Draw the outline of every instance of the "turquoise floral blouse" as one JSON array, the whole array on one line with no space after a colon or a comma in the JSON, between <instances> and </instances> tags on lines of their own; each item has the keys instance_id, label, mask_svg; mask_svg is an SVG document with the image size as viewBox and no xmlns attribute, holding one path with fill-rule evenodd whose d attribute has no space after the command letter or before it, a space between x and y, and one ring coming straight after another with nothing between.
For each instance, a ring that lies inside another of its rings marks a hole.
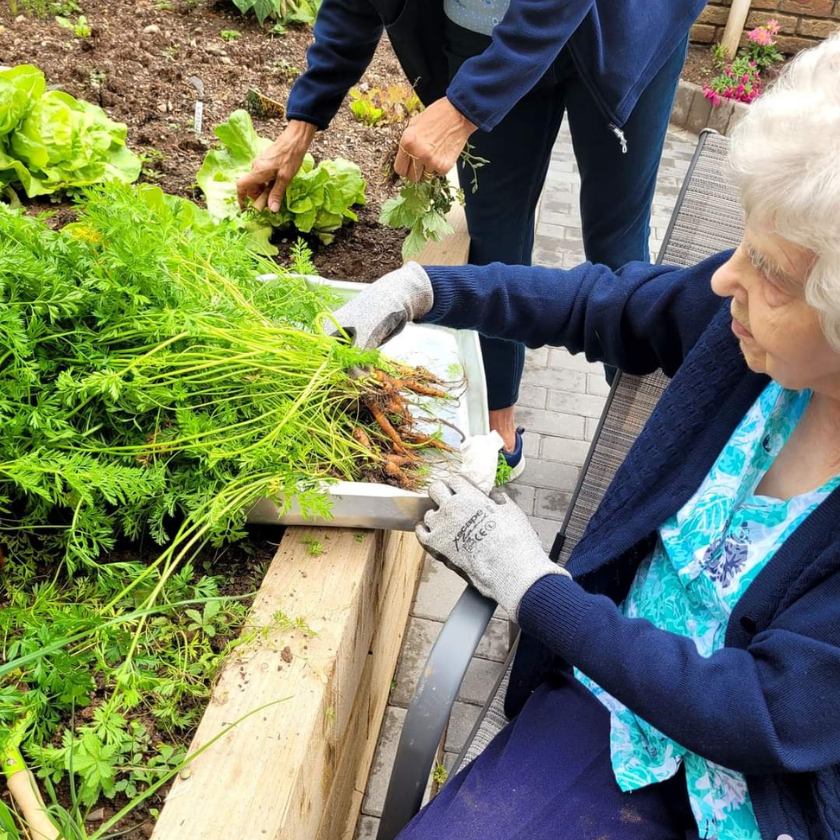
<instances>
[{"instance_id":1,"label":"turquoise floral blouse","mask_svg":"<svg viewBox=\"0 0 840 840\"><path fill-rule=\"evenodd\" d=\"M728 620L737 601L786 539L840 482L839 475L818 489L784 501L754 494L757 486L788 439L808 404L810 391L788 391L771 382L738 426L700 488L678 513L663 524L653 553L640 566L621 611L627 616L647 619L657 627L692 638L700 654L707 657L723 647ZM611 752L614 775L622 791L632 791L674 776L682 765L685 769L689 798L701 837L711 840L761 840L744 776L688 751L637 716L577 670L574 674L611 711Z\"/></svg>"}]
</instances>

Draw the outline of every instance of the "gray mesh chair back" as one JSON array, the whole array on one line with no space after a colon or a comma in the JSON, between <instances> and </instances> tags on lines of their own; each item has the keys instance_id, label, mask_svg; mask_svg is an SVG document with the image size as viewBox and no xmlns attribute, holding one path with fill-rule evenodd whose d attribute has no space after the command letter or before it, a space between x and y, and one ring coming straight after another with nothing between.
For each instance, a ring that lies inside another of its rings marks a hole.
<instances>
[{"instance_id":1,"label":"gray mesh chair back","mask_svg":"<svg viewBox=\"0 0 840 840\"><path fill-rule=\"evenodd\" d=\"M718 252L738 245L743 231L742 213L737 193L728 172L727 156L728 140L715 132L707 131L701 135L656 263L689 267ZM668 382L664 374L659 372L642 377L619 374L616 378L561 530L552 550L552 558L564 565L577 544L618 468L649 417Z\"/></svg>"},{"instance_id":2,"label":"gray mesh chair back","mask_svg":"<svg viewBox=\"0 0 840 840\"><path fill-rule=\"evenodd\" d=\"M743 231L743 219L738 196L728 170L727 158L728 140L715 132L705 131L701 135L670 222L657 262L682 266L693 265L718 252L737 246ZM564 565L578 542L616 472L653 410L669 381L661 372L641 377L617 374L563 523L551 553L552 558ZM506 669L479 717L453 770L457 771L478 756L507 722L504 712L504 698L513 654L512 650Z\"/></svg>"}]
</instances>

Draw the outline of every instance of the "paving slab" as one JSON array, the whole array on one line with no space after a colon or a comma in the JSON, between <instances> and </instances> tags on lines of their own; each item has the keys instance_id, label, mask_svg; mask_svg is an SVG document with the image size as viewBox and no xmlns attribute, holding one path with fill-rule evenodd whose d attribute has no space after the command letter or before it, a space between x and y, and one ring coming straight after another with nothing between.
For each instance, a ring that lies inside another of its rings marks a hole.
<instances>
[{"instance_id":1,"label":"paving slab","mask_svg":"<svg viewBox=\"0 0 840 840\"><path fill-rule=\"evenodd\" d=\"M409 620L389 700L390 705L407 708L410 703L430 653L443 626L442 622L411 616ZM493 618L475 652L475 657L501 663L505 660L509 645L509 621Z\"/></svg>"},{"instance_id":2,"label":"paving slab","mask_svg":"<svg viewBox=\"0 0 840 840\"><path fill-rule=\"evenodd\" d=\"M405 709L389 706L386 711L380 732L380 736L369 776L366 794L362 806L362 813L369 816L381 817L382 812L394 762L398 743L406 713Z\"/></svg>"},{"instance_id":3,"label":"paving slab","mask_svg":"<svg viewBox=\"0 0 840 840\"><path fill-rule=\"evenodd\" d=\"M440 621L445 621L466 586L465 581L458 575L447 568L441 563L427 556L424 562L417 594L411 614L415 616Z\"/></svg>"},{"instance_id":4,"label":"paving slab","mask_svg":"<svg viewBox=\"0 0 840 840\"><path fill-rule=\"evenodd\" d=\"M358 821L356 833L356 840L375 840L379 827L380 820L378 818L362 815Z\"/></svg>"},{"instance_id":5,"label":"paving slab","mask_svg":"<svg viewBox=\"0 0 840 840\"><path fill-rule=\"evenodd\" d=\"M443 622L410 616L390 696L389 703L397 707L407 708L414 694L416 686L432 648L443 626Z\"/></svg>"},{"instance_id":6,"label":"paving slab","mask_svg":"<svg viewBox=\"0 0 840 840\"><path fill-rule=\"evenodd\" d=\"M471 731L478 718L482 707L461 702L455 702L444 742L444 750L458 754L464 746Z\"/></svg>"},{"instance_id":7,"label":"paving slab","mask_svg":"<svg viewBox=\"0 0 840 840\"><path fill-rule=\"evenodd\" d=\"M503 663L485 659L473 658L468 668L456 699L466 703L481 706L490 695L503 670Z\"/></svg>"}]
</instances>

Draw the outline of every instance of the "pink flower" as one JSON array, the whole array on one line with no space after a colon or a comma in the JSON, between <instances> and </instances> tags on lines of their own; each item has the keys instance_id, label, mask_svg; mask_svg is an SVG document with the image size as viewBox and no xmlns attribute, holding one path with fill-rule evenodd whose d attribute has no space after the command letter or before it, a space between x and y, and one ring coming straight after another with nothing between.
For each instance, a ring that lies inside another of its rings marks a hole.
<instances>
[{"instance_id":1,"label":"pink flower","mask_svg":"<svg viewBox=\"0 0 840 840\"><path fill-rule=\"evenodd\" d=\"M778 20L772 19L767 22L766 27L769 32L773 35L779 34L780 26Z\"/></svg>"},{"instance_id":2,"label":"pink flower","mask_svg":"<svg viewBox=\"0 0 840 840\"><path fill-rule=\"evenodd\" d=\"M773 42L771 33L761 26L748 32L747 37L752 42L764 46L771 46Z\"/></svg>"}]
</instances>

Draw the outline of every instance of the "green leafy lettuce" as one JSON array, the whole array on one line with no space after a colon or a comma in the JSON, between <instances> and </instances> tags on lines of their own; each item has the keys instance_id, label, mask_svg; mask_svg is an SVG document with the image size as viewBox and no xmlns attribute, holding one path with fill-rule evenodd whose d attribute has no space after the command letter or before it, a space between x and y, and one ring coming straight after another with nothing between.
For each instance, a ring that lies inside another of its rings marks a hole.
<instances>
[{"instance_id":1,"label":"green leafy lettuce","mask_svg":"<svg viewBox=\"0 0 840 840\"><path fill-rule=\"evenodd\" d=\"M39 99L45 93L45 78L41 71L30 65L22 65L0 72L0 136L5 136L14 130L27 113L32 104Z\"/></svg>"},{"instance_id":2,"label":"green leafy lettuce","mask_svg":"<svg viewBox=\"0 0 840 840\"><path fill-rule=\"evenodd\" d=\"M241 214L237 205L236 181L250 171L253 159L272 142L255 132L249 113L239 109L214 130L222 145L208 152L197 175L197 182L204 193L209 213L216 219L239 219L242 226L250 231L258 252L269 255L278 252L269 242L272 229L292 227L301 232L312 234L327 245L333 240L335 232L347 221L356 221L357 217L350 207L365 204L365 181L358 166L344 159L326 160L316 165L313 157L307 154L299 171L289 184L279 211Z\"/></svg>"},{"instance_id":3,"label":"green leafy lettuce","mask_svg":"<svg viewBox=\"0 0 840 840\"><path fill-rule=\"evenodd\" d=\"M126 147L127 126L110 120L101 108L57 90L45 92L46 85L43 73L31 64L0 71L0 187L20 184L30 198L63 190L83 187L111 180L133 182L140 176L141 160Z\"/></svg>"},{"instance_id":4,"label":"green leafy lettuce","mask_svg":"<svg viewBox=\"0 0 840 840\"><path fill-rule=\"evenodd\" d=\"M322 0L233 0L234 4L243 15L253 11L261 26L268 17L274 19L283 24L313 25Z\"/></svg>"},{"instance_id":5,"label":"green leafy lettuce","mask_svg":"<svg viewBox=\"0 0 840 840\"><path fill-rule=\"evenodd\" d=\"M382 206L379 222L391 228L406 228L409 232L402 246L402 255L405 260L413 258L424 246L427 241L439 241L454 230L447 220L447 215L456 201L463 203L463 195L446 177L435 175L426 178L416 183L403 179L398 196L388 199Z\"/></svg>"}]
</instances>

